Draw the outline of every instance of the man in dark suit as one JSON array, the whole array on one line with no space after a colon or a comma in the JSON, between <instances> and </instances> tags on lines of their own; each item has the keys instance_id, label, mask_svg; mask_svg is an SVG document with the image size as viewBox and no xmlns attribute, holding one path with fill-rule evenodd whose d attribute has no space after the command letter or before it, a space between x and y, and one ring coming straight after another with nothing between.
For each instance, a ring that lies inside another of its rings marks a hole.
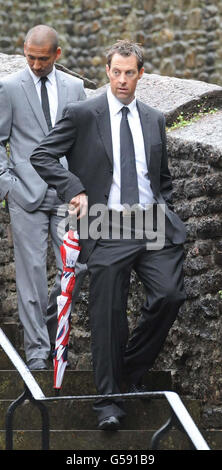
<instances>
[{"instance_id":1,"label":"man in dark suit","mask_svg":"<svg viewBox=\"0 0 222 470\"><path fill-rule=\"evenodd\" d=\"M142 51L138 45L124 40L116 43L108 52L106 69L110 82L110 87L106 93L85 102L68 106L63 118L34 152L30 160L38 173L49 185L55 187L60 198L69 204L71 211L78 219L82 249L81 262L87 262L90 275L90 293L89 308L91 323L93 365L97 390L101 395L119 393L123 376L129 383L131 391L141 391L143 374L152 366L185 297L183 282L183 243L185 239L185 227L173 210L171 198L172 184L167 159L164 117L161 113L135 99L136 86L144 71ZM140 321L129 341L126 311L130 274L133 268L146 289L146 300L142 308ZM97 401L93 406L98 415L99 429L117 429L125 413L121 401L110 398ZM59 155L67 155L69 166L68 172L59 164ZM146 228L146 222L153 213L153 226ZM137 228L137 213L144 223ZM96 219L99 209L104 215ZM88 234L82 229L88 225ZM156 234L157 244L151 234ZM153 240L147 240L147 232Z\"/></svg>"}]
</instances>

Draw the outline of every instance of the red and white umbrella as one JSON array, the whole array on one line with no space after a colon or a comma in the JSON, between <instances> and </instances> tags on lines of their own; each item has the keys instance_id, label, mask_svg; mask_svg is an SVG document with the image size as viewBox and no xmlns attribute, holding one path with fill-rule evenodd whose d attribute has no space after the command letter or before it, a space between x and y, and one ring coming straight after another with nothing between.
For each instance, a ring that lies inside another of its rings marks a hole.
<instances>
[{"instance_id":1,"label":"red and white umbrella","mask_svg":"<svg viewBox=\"0 0 222 470\"><path fill-rule=\"evenodd\" d=\"M60 249L63 265L63 270L61 280L61 295L57 297L58 315L57 335L56 336L55 349L53 354L54 370L54 389L60 389L62 384L64 374L67 363L68 346L71 324L71 315L72 295L75 285L75 267L80 251L78 231L69 230L65 235L63 239L63 244Z\"/></svg>"}]
</instances>

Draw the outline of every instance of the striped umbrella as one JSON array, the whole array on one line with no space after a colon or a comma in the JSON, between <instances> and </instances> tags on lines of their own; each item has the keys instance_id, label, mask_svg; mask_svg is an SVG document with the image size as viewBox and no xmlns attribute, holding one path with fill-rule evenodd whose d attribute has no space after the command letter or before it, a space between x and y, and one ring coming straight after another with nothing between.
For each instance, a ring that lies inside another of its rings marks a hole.
<instances>
[{"instance_id":1,"label":"striped umbrella","mask_svg":"<svg viewBox=\"0 0 222 470\"><path fill-rule=\"evenodd\" d=\"M65 235L63 239L63 244L60 249L63 265L63 270L61 280L61 295L57 297L58 315L57 335L56 336L55 349L53 354L54 370L54 389L60 389L61 387L64 374L67 363L68 346L71 323L71 315L72 295L75 284L75 265L80 251L78 231L69 230Z\"/></svg>"}]
</instances>

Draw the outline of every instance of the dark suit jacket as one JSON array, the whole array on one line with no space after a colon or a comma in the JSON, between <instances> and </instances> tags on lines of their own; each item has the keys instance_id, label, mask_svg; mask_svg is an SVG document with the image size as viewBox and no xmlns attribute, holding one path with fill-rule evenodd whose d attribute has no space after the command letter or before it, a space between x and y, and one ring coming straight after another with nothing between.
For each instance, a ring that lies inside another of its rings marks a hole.
<instances>
[{"instance_id":1,"label":"dark suit jacket","mask_svg":"<svg viewBox=\"0 0 222 470\"><path fill-rule=\"evenodd\" d=\"M107 204L113 173L113 162L111 128L107 97L106 93L95 98L69 105L64 112L64 116L34 152L31 157L31 162L38 174L50 185L56 188L59 196L63 201L68 203L78 193L85 191L88 195L89 211L93 204ZM137 100L138 111L140 116L144 140L148 171L154 197L157 203L166 203L166 212L167 218L166 229L168 238L176 244L184 243L185 238L185 229L184 225L176 214L171 211L173 207L171 202L172 186L171 176L168 168L165 129L165 120L163 114ZM95 244L95 240L81 240L82 249L80 261L86 262ZM69 165L69 171L64 169L58 160L61 155L66 155ZM89 225L91 222L93 217L89 217Z\"/></svg>"}]
</instances>

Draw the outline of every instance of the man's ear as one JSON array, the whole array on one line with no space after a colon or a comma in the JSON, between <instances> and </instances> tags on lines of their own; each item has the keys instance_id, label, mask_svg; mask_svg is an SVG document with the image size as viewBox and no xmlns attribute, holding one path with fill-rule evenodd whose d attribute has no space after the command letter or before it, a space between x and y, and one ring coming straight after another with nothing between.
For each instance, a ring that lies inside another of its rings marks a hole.
<instances>
[{"instance_id":1,"label":"man's ear","mask_svg":"<svg viewBox=\"0 0 222 470\"><path fill-rule=\"evenodd\" d=\"M58 47L56 52L56 56L55 60L58 60L60 57L62 52L61 47Z\"/></svg>"},{"instance_id":2,"label":"man's ear","mask_svg":"<svg viewBox=\"0 0 222 470\"><path fill-rule=\"evenodd\" d=\"M144 71L144 67L142 67L139 72L139 80L143 75Z\"/></svg>"},{"instance_id":3,"label":"man's ear","mask_svg":"<svg viewBox=\"0 0 222 470\"><path fill-rule=\"evenodd\" d=\"M109 75L110 69L108 64L106 64L106 73L109 79Z\"/></svg>"}]
</instances>

